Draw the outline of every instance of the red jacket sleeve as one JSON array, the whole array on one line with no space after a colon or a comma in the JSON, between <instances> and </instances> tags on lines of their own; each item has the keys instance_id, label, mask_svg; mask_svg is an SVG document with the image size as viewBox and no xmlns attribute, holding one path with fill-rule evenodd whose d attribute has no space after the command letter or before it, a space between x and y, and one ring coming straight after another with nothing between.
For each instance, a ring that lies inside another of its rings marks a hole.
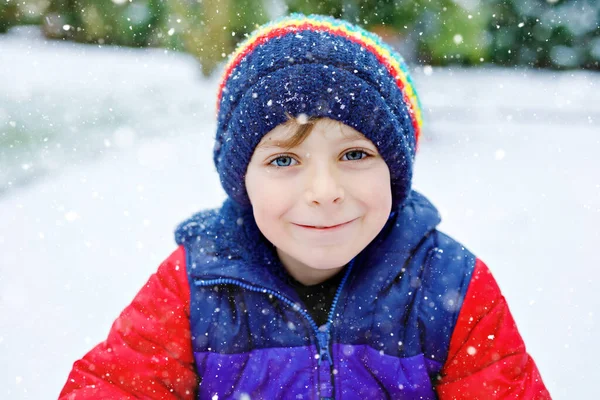
<instances>
[{"instance_id":1,"label":"red jacket sleeve","mask_svg":"<svg viewBox=\"0 0 600 400\"><path fill-rule=\"evenodd\" d=\"M447 360L442 370L442 377L436 389L441 400L480 399L529 399L544 400L552 398L543 383L534 361L527 352L514 320L496 282L485 264L478 259L452 336Z\"/></svg>"},{"instance_id":2,"label":"red jacket sleeve","mask_svg":"<svg viewBox=\"0 0 600 400\"><path fill-rule=\"evenodd\" d=\"M194 399L198 381L194 366L189 317L190 293L185 264L185 250L180 247L164 261L114 323L106 340L95 347L80 360L76 361L60 396L60 400L73 399L128 399L132 398L155 399Z\"/></svg>"}]
</instances>

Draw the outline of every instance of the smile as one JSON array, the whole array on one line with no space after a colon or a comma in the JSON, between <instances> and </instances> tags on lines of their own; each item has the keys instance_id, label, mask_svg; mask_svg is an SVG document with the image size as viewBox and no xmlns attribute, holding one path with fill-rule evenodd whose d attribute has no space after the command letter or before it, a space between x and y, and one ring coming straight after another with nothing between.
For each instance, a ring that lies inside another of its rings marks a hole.
<instances>
[{"instance_id":1,"label":"smile","mask_svg":"<svg viewBox=\"0 0 600 400\"><path fill-rule=\"evenodd\" d=\"M303 228L309 229L315 231L331 231L339 229L349 224L357 219L357 218L354 219L340 224L328 226L313 226L309 225L295 224L296 225Z\"/></svg>"}]
</instances>

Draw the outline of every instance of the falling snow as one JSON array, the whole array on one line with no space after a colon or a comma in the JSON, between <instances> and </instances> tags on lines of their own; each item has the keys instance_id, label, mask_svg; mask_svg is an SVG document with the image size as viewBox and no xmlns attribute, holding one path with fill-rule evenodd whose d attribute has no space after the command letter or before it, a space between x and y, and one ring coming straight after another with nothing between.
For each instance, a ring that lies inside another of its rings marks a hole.
<instances>
[{"instance_id":1,"label":"falling snow","mask_svg":"<svg viewBox=\"0 0 600 400\"><path fill-rule=\"evenodd\" d=\"M198 80L197 66L190 56L154 50L95 48L69 43L51 43L0 35L1 58L0 69L0 124L7 129L47 125L46 114L56 125L29 148L2 154L0 158L0 244L3 256L0 277L0 359L10 361L11 368L0 377L0 398L43 398L57 395L75 359L104 338L115 317L173 249L172 232L174 225L199 209L217 206L225 198L212 164L215 79ZM583 371L593 371L599 351L597 314L600 304L597 296L600 234L599 127L600 79L595 73L441 69L427 66L415 69L414 79L424 105L426 129L416 162L415 187L427 195L439 209L444 219L441 229L462 242L486 262L498 280L528 346L551 392L562 398L588 398L600 396ZM455 295L441 300L438 306L457 307ZM570 54L555 54L555 58L568 62ZM91 111L98 110L106 119L98 119ZM32 110L32 116L23 114L22 109Z\"/></svg>"}]
</instances>

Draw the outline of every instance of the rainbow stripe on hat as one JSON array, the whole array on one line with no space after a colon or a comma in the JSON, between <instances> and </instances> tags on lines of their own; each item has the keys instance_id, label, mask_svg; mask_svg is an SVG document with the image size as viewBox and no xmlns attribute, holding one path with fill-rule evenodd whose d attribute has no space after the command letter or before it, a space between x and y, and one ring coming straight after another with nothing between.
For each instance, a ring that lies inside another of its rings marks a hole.
<instances>
[{"instance_id":1,"label":"rainbow stripe on hat","mask_svg":"<svg viewBox=\"0 0 600 400\"><path fill-rule=\"evenodd\" d=\"M359 27L342 20L335 19L331 17L315 15L305 16L301 14L292 14L264 25L250 35L246 40L242 42L231 56L227 64L218 89L217 102L217 114L219 109L224 88L230 75L242 60L258 46L273 38L308 30L326 32L343 37L360 45L373 54L395 80L403 95L404 101L408 106L415 134L416 143L418 144L423 124L421 106L406 64L401 56L388 45L383 42L380 37Z\"/></svg>"}]
</instances>

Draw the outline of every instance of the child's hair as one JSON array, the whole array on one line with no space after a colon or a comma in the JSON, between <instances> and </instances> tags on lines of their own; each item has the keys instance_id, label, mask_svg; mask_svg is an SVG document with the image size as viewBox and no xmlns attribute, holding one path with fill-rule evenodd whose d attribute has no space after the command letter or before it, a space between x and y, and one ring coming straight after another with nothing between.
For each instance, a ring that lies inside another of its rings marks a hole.
<instances>
[{"instance_id":1,"label":"child's hair","mask_svg":"<svg viewBox=\"0 0 600 400\"><path fill-rule=\"evenodd\" d=\"M301 114L297 117L294 117L286 112L287 120L281 125L290 129L292 133L291 136L284 140L279 141L278 145L288 150L300 145L311 133L316 123L325 118L319 117L311 117ZM346 135L342 129L340 124L336 123L338 129L339 128L342 135Z\"/></svg>"},{"instance_id":2,"label":"child's hair","mask_svg":"<svg viewBox=\"0 0 600 400\"><path fill-rule=\"evenodd\" d=\"M287 121L282 124L285 126L291 128L294 132L288 139L284 140L279 143L283 148L290 149L301 144L311 133L316 122L322 118L316 117L310 117L303 114L297 117L293 116L286 112Z\"/></svg>"},{"instance_id":3,"label":"child's hair","mask_svg":"<svg viewBox=\"0 0 600 400\"><path fill-rule=\"evenodd\" d=\"M217 103L217 128L214 161L224 189L238 207L246 208L250 206L244 183L246 169L256 146L264 135L282 123L291 124L290 119L305 119L287 144L290 148L300 143L310 132L314 121L320 118L330 118L356 129L374 143L389 168L394 206L401 204L410 191L414 158L422 124L420 105L406 66L401 56L373 34L346 22L328 17L293 14L262 27L241 44L229 61L219 87Z\"/></svg>"}]
</instances>

